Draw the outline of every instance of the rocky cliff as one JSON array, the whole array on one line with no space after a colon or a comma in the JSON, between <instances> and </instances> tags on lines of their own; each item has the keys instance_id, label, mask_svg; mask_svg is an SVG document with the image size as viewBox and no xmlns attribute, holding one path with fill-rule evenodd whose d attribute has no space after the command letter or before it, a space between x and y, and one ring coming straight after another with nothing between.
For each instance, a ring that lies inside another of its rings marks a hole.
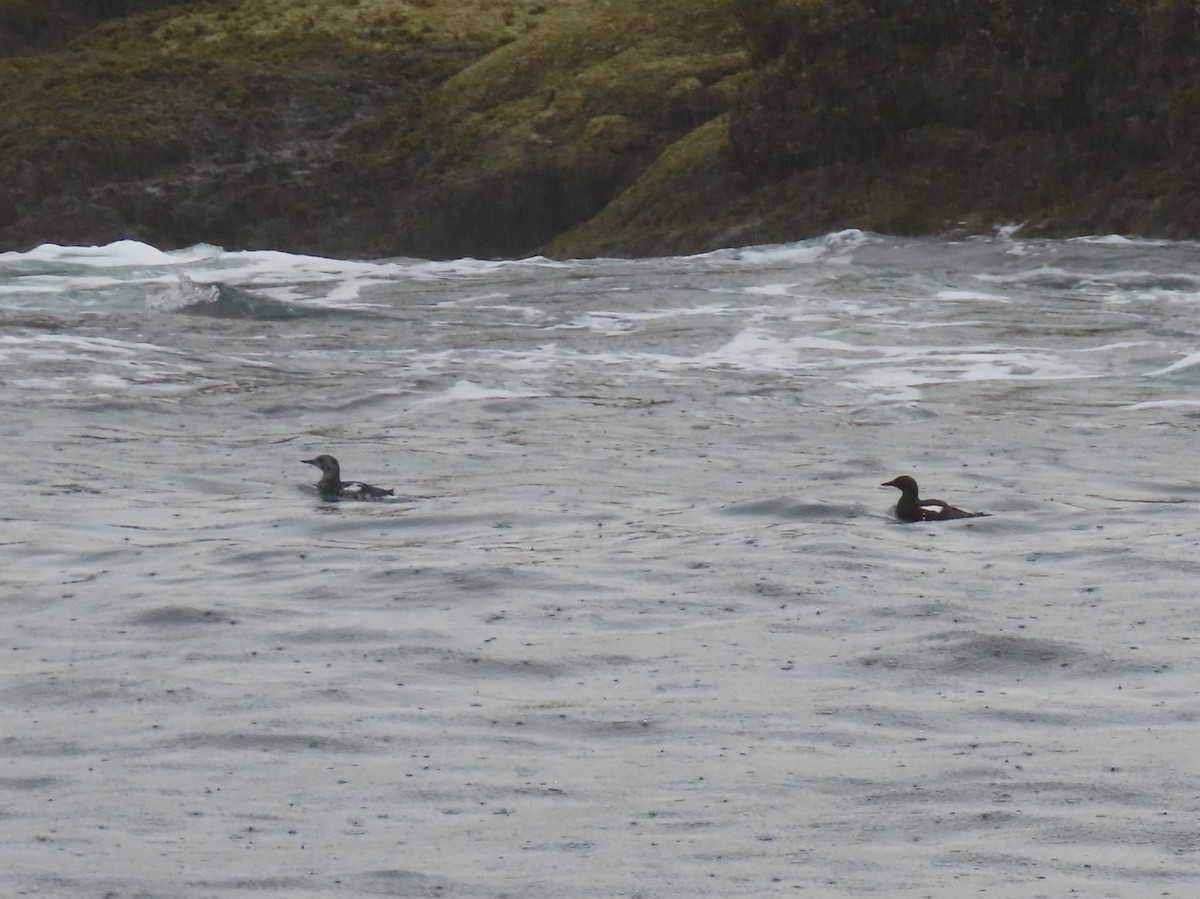
<instances>
[{"instance_id":1,"label":"rocky cliff","mask_svg":"<svg viewBox=\"0 0 1200 899\"><path fill-rule=\"evenodd\" d=\"M1200 236L1200 199L1194 177L1200 106L1200 16L1191 0L998 0L985 4L964 0L556 0L210 0L0 0L0 248L20 248L41 242L93 243L131 236L166 248L200 242L359 257L656 254L804 237L843 226L902 233L967 233L1019 221L1032 233L1121 232L1184 238Z\"/></svg>"}]
</instances>

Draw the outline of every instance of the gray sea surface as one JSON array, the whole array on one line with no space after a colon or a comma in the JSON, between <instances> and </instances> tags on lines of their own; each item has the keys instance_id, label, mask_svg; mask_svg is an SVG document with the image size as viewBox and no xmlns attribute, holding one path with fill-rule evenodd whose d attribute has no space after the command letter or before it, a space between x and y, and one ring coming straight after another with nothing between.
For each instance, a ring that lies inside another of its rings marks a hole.
<instances>
[{"instance_id":1,"label":"gray sea surface","mask_svg":"<svg viewBox=\"0 0 1200 899\"><path fill-rule=\"evenodd\" d=\"M753 897L1193 897L1200 882L1200 637L1197 434L1200 424L1200 245L1114 238L1034 242L1006 236L952 243L846 232L803 243L654 260L345 261L200 246L170 254L134 242L0 254L0 485L0 895L62 897ZM898 493L880 483L911 473L923 491L989 517L906 526L891 516ZM326 502L303 458L335 454L346 476L396 488L394 500Z\"/></svg>"}]
</instances>

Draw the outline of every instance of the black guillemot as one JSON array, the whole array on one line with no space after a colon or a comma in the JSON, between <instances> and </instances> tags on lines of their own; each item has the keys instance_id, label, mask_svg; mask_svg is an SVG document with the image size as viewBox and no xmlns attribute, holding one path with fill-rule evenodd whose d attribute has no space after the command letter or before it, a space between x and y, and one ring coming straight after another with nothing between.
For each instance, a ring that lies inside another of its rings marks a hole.
<instances>
[{"instance_id":1,"label":"black guillemot","mask_svg":"<svg viewBox=\"0 0 1200 899\"><path fill-rule=\"evenodd\" d=\"M301 462L312 465L322 470L322 476L316 485L322 496L328 499L356 499L377 498L394 495L393 489L379 487L356 481L341 481L340 476L340 467L337 459L330 455L323 454Z\"/></svg>"},{"instance_id":2,"label":"black guillemot","mask_svg":"<svg viewBox=\"0 0 1200 899\"><path fill-rule=\"evenodd\" d=\"M989 513L973 513L952 506L944 501L936 499L920 499L917 482L911 476L903 475L881 485L885 487L895 487L901 490L902 495L895 508L896 517L904 522L935 521L980 517L985 517Z\"/></svg>"}]
</instances>

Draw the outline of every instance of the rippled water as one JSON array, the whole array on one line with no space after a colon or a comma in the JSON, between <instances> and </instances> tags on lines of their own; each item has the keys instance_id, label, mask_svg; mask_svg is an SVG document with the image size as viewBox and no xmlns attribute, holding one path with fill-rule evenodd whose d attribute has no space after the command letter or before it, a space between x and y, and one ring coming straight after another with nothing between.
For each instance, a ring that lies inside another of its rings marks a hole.
<instances>
[{"instance_id":1,"label":"rippled water","mask_svg":"<svg viewBox=\"0 0 1200 899\"><path fill-rule=\"evenodd\" d=\"M136 243L0 254L0 425L7 457L0 527L5 650L0 682L0 893L55 896L928 896L1190 895L1197 876L1197 669L1195 432L1200 421L1200 259L1196 245L1122 240L931 242L845 232L807 243L646 261L353 262L199 247L169 255ZM888 514L898 495L877 485L907 472L929 493L992 516L969 521L900 526ZM397 488L395 501L322 502L305 459L323 451L340 457L345 475Z\"/></svg>"}]
</instances>

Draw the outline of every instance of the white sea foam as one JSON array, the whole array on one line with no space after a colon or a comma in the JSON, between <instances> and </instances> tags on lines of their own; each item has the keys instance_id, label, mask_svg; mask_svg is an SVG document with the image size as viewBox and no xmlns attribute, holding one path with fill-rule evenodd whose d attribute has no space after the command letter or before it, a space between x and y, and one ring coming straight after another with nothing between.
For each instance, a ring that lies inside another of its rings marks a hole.
<instances>
[{"instance_id":1,"label":"white sea foam","mask_svg":"<svg viewBox=\"0 0 1200 899\"><path fill-rule=\"evenodd\" d=\"M936 293L936 297L940 300L972 302L977 301L1007 303L1011 302L1009 298L1003 295L967 290L941 290Z\"/></svg>"},{"instance_id":2,"label":"white sea foam","mask_svg":"<svg viewBox=\"0 0 1200 899\"><path fill-rule=\"evenodd\" d=\"M1159 377L1193 368L1200 365L1200 352L1193 352L1173 363L1157 370L1150 371L1146 373L1146 377Z\"/></svg>"},{"instance_id":3,"label":"white sea foam","mask_svg":"<svg viewBox=\"0 0 1200 899\"><path fill-rule=\"evenodd\" d=\"M1080 243L1100 246L1133 247L1151 248L1168 246L1171 244L1166 241L1146 238L1137 238L1116 234L1084 236L1068 239L1067 243Z\"/></svg>"},{"instance_id":4,"label":"white sea foam","mask_svg":"<svg viewBox=\"0 0 1200 899\"><path fill-rule=\"evenodd\" d=\"M1200 407L1200 400L1184 399L1176 399L1172 400L1166 399L1139 403L1130 404L1122 407L1125 411L1139 411L1153 409L1167 409L1183 407Z\"/></svg>"},{"instance_id":5,"label":"white sea foam","mask_svg":"<svg viewBox=\"0 0 1200 899\"><path fill-rule=\"evenodd\" d=\"M528 398L543 395L539 392L533 391L515 391L502 388L490 387L468 380L459 380L448 389L437 395L420 400L419 405L427 406L446 403L471 402L486 400Z\"/></svg>"},{"instance_id":6,"label":"white sea foam","mask_svg":"<svg viewBox=\"0 0 1200 899\"><path fill-rule=\"evenodd\" d=\"M219 257L220 252L217 248L201 245L185 250L172 253L164 252L146 244L130 240L120 240L103 246L63 246L55 244L43 244L27 251L0 253L0 262L8 263L35 262L84 265L99 268L125 268L141 266L168 266Z\"/></svg>"},{"instance_id":7,"label":"white sea foam","mask_svg":"<svg viewBox=\"0 0 1200 899\"><path fill-rule=\"evenodd\" d=\"M850 229L801 243L750 247L731 250L720 250L691 257L697 259L730 260L754 266L773 268L792 265L805 266L820 262L828 264L838 264L846 260L851 251L868 246L880 238L861 231Z\"/></svg>"}]
</instances>

